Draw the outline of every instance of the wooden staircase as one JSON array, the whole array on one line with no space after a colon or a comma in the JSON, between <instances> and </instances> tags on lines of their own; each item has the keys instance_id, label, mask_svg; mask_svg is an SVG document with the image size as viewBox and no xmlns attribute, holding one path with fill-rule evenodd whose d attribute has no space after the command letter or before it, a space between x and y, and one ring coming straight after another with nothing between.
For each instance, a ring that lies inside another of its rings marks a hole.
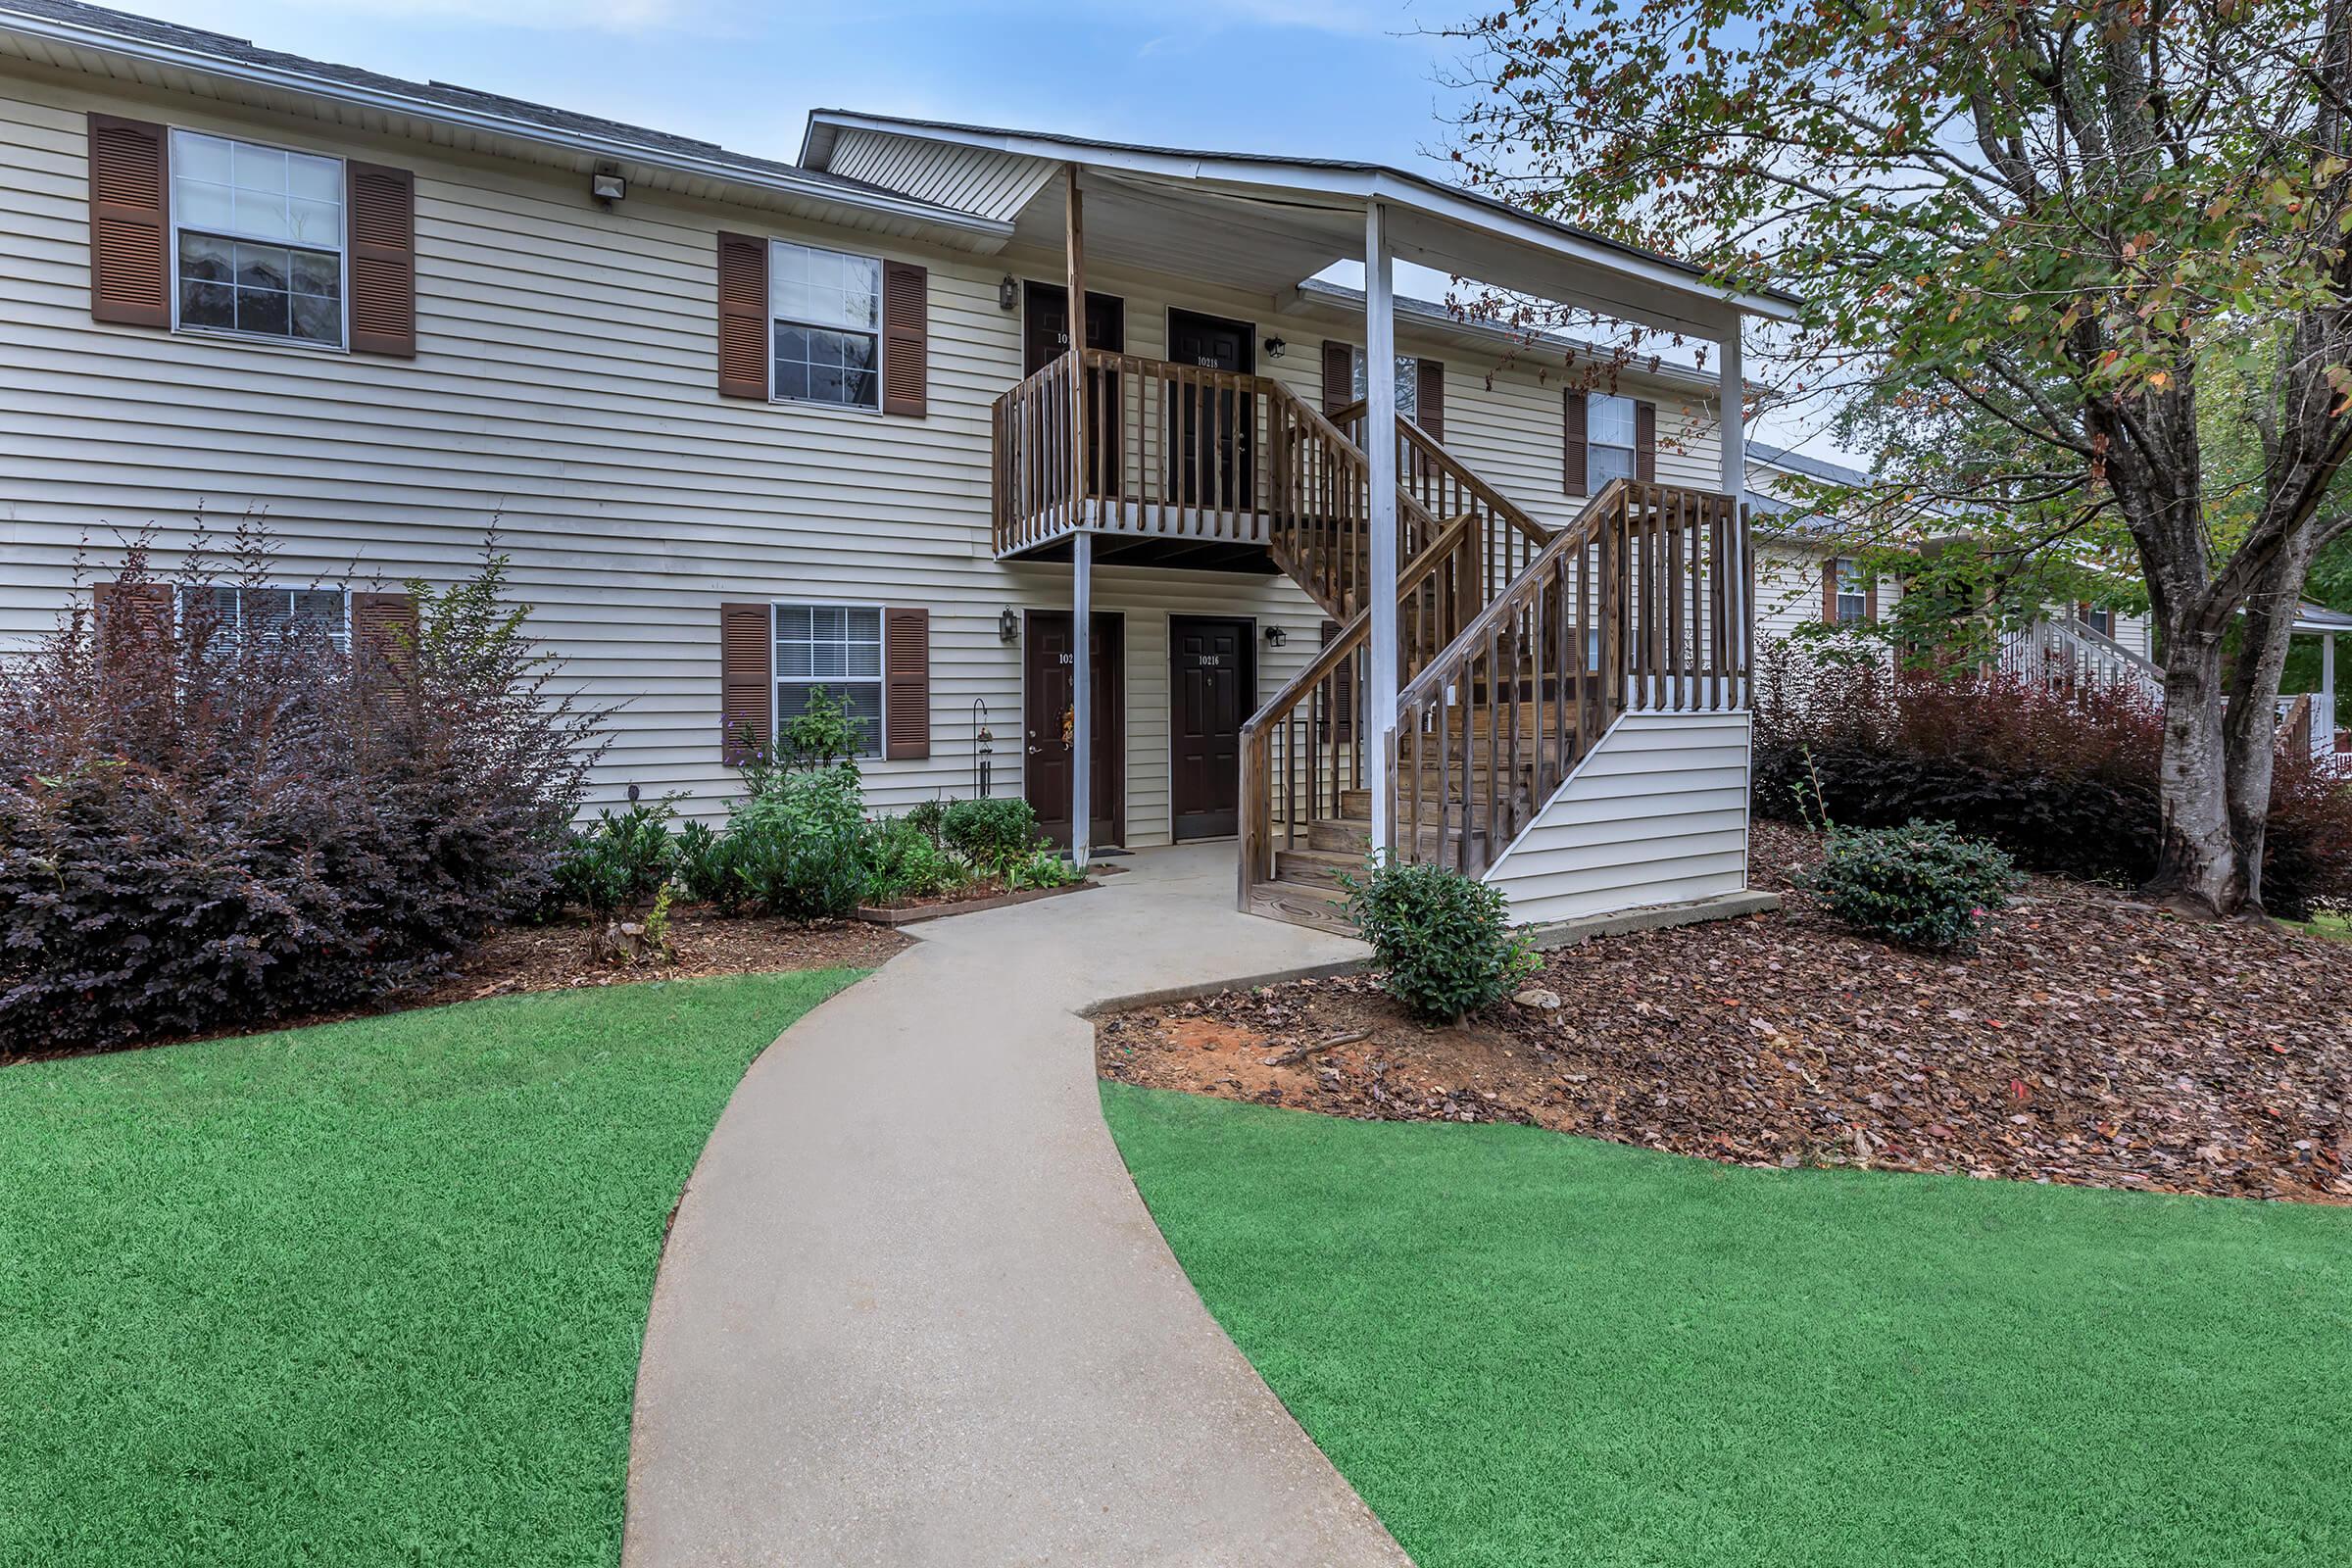
<instances>
[{"instance_id":1,"label":"wooden staircase","mask_svg":"<svg viewBox=\"0 0 2352 1568\"><path fill-rule=\"evenodd\" d=\"M1345 624L1312 663L1251 717L1243 732L1241 907L1324 930L1349 931L1342 878L1363 872L1373 848L1367 742L1388 748L1394 857L1483 876L1620 715L1628 710L1731 709L1746 705L1749 558L1744 516L1723 495L1613 480L1567 529L1548 535L1419 431L1400 419L1400 469L1419 489L1399 496L1399 530L1416 550L1398 575L1399 689L1396 728L1373 738L1363 709L1370 616L1359 607L1362 582L1345 539L1314 539L1276 556ZM1419 497L1424 493L1466 508L1441 522Z\"/></svg>"},{"instance_id":2,"label":"wooden staircase","mask_svg":"<svg viewBox=\"0 0 2352 1568\"><path fill-rule=\"evenodd\" d=\"M1345 930L1338 878L1361 867L1372 846L1371 756L1386 756L1394 855L1484 876L1622 711L1745 705L1750 569L1744 518L1725 495L1615 480L1565 529L1550 533L1407 418L1395 421L1396 466L1398 700L1395 728L1373 734L1368 717L1370 439L1362 403L1325 416L1277 380L1087 348L1069 350L1001 396L994 407L993 538L1000 559L1050 555L1083 531L1104 545L1173 563L1269 555L1340 627L1313 662L1243 726L1240 894L1243 908Z\"/></svg>"}]
</instances>

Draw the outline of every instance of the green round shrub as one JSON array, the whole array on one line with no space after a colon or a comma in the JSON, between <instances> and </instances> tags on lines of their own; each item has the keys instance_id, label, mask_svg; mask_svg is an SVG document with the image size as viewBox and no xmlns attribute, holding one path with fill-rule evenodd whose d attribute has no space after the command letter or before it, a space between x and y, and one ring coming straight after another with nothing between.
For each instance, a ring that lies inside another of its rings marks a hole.
<instances>
[{"instance_id":1,"label":"green round shrub","mask_svg":"<svg viewBox=\"0 0 2352 1568\"><path fill-rule=\"evenodd\" d=\"M1936 952L1973 948L1980 914L2005 906L2010 892L2022 882L2008 854L1990 843L1963 836L1953 824L1915 819L1898 827L1861 829L1832 828L1823 863L1803 880L1839 921L1902 945Z\"/></svg>"},{"instance_id":2,"label":"green round shrub","mask_svg":"<svg viewBox=\"0 0 2352 1568\"><path fill-rule=\"evenodd\" d=\"M941 836L948 848L956 851L985 872L997 875L1038 847L1041 836L1035 811L1025 800L999 798L952 803L942 817Z\"/></svg>"},{"instance_id":3,"label":"green round shrub","mask_svg":"<svg viewBox=\"0 0 2352 1568\"><path fill-rule=\"evenodd\" d=\"M1453 1020L1504 998L1541 963L1530 943L1510 933L1507 901L1497 889L1448 869L1432 865L1388 863L1376 866L1366 879L1348 878L1348 910L1364 940L1371 945L1383 988L1413 1010L1427 1017Z\"/></svg>"}]
</instances>

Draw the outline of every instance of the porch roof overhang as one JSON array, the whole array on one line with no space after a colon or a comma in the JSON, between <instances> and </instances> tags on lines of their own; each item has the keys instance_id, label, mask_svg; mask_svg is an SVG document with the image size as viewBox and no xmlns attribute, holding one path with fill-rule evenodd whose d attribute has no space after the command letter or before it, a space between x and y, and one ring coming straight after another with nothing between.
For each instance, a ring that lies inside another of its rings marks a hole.
<instances>
[{"instance_id":1,"label":"porch roof overhang","mask_svg":"<svg viewBox=\"0 0 2352 1568\"><path fill-rule=\"evenodd\" d=\"M2352 612L2338 611L2307 601L2299 602L2291 630L2298 633L2330 635L2352 633Z\"/></svg>"},{"instance_id":2,"label":"porch roof overhang","mask_svg":"<svg viewBox=\"0 0 2352 1568\"><path fill-rule=\"evenodd\" d=\"M801 158L805 168L828 172L845 132L865 132L1078 170L1087 200L1088 248L1092 260L1185 274L1288 303L1300 283L1339 262L1363 259L1366 208L1386 207L1394 256L1496 288L1595 311L1640 325L1718 340L1743 316L1781 321L1794 318L1796 301L1786 293L1728 290L1710 281L1700 269L1411 172L1374 164L1141 146L1039 132L822 110L810 114ZM1060 245L1061 200L1056 180L1040 179L1016 218L1013 243L1050 251Z\"/></svg>"}]
</instances>

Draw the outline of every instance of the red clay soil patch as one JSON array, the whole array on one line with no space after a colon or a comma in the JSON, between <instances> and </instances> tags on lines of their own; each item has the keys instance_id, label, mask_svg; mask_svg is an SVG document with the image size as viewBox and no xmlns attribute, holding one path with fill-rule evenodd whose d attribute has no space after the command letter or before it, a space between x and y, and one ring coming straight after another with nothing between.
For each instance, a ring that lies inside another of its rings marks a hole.
<instances>
[{"instance_id":1,"label":"red clay soil patch","mask_svg":"<svg viewBox=\"0 0 2352 1568\"><path fill-rule=\"evenodd\" d=\"M1457 1027L1420 1025L1361 977L1305 981L1110 1016L1098 1027L1098 1068L1106 1078L1362 1118L1517 1122L1751 1165L1848 1165L2149 1190L2328 1201L2352 1201L2352 949L2248 927L2191 925L2105 890L2037 879L2014 907L1988 919L1978 953L1953 958L1905 953L1847 933L1784 885L1787 872L1817 855L1811 837L1760 822L1751 858L1754 880L1788 900L1781 913L1604 939L1550 954L1536 986L1563 1000L1557 1011L1505 1004Z\"/></svg>"}]
</instances>

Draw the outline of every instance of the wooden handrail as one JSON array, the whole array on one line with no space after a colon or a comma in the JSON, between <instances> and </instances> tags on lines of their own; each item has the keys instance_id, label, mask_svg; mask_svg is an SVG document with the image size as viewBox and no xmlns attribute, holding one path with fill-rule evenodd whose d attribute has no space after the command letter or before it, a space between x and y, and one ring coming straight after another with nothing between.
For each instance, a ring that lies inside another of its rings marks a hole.
<instances>
[{"instance_id":1,"label":"wooden handrail","mask_svg":"<svg viewBox=\"0 0 2352 1568\"><path fill-rule=\"evenodd\" d=\"M1483 874L1620 714L1628 710L1732 710L1746 706L1752 661L1752 563L1744 513L1726 495L1615 479L1429 663L1398 692L1396 729L1379 740L1390 750L1391 810L1399 859L1446 863L1470 875Z\"/></svg>"},{"instance_id":2,"label":"wooden handrail","mask_svg":"<svg viewBox=\"0 0 2352 1568\"><path fill-rule=\"evenodd\" d=\"M1551 537L1536 565L1541 566L1550 558L1580 548L1589 548L1596 541L1606 519L1621 517L1625 510L1628 481L1613 478L1592 499L1569 526ZM1467 642L1494 633L1509 616L1524 608L1528 598L1542 588L1532 569L1503 594L1486 605L1464 629L1460 641ZM1435 661L1399 690L1398 702L1426 697L1446 676L1451 662Z\"/></svg>"},{"instance_id":3,"label":"wooden handrail","mask_svg":"<svg viewBox=\"0 0 2352 1568\"><path fill-rule=\"evenodd\" d=\"M1365 689L1370 615L1368 606L1348 617L1308 663L1244 722L1240 735L1240 902L1247 909L1252 886L1272 874L1275 849L1296 846L1311 817L1325 811L1336 814L1342 790L1362 787L1361 694ZM1462 616L1447 610L1464 602L1446 579L1466 580L1476 565L1465 554L1474 520L1466 514L1434 528L1432 541L1398 575L1398 601L1407 635L1400 637L1399 659L1405 674L1442 651L1461 625ZM1278 783L1281 793L1281 845L1274 825ZM1278 765L1272 741L1279 733L1286 743Z\"/></svg>"},{"instance_id":4,"label":"wooden handrail","mask_svg":"<svg viewBox=\"0 0 2352 1568\"><path fill-rule=\"evenodd\" d=\"M2310 758L2315 752L2314 722L2315 707L2311 694L2303 693L2294 696L2279 720L2276 732L2278 749L2288 755Z\"/></svg>"}]
</instances>

